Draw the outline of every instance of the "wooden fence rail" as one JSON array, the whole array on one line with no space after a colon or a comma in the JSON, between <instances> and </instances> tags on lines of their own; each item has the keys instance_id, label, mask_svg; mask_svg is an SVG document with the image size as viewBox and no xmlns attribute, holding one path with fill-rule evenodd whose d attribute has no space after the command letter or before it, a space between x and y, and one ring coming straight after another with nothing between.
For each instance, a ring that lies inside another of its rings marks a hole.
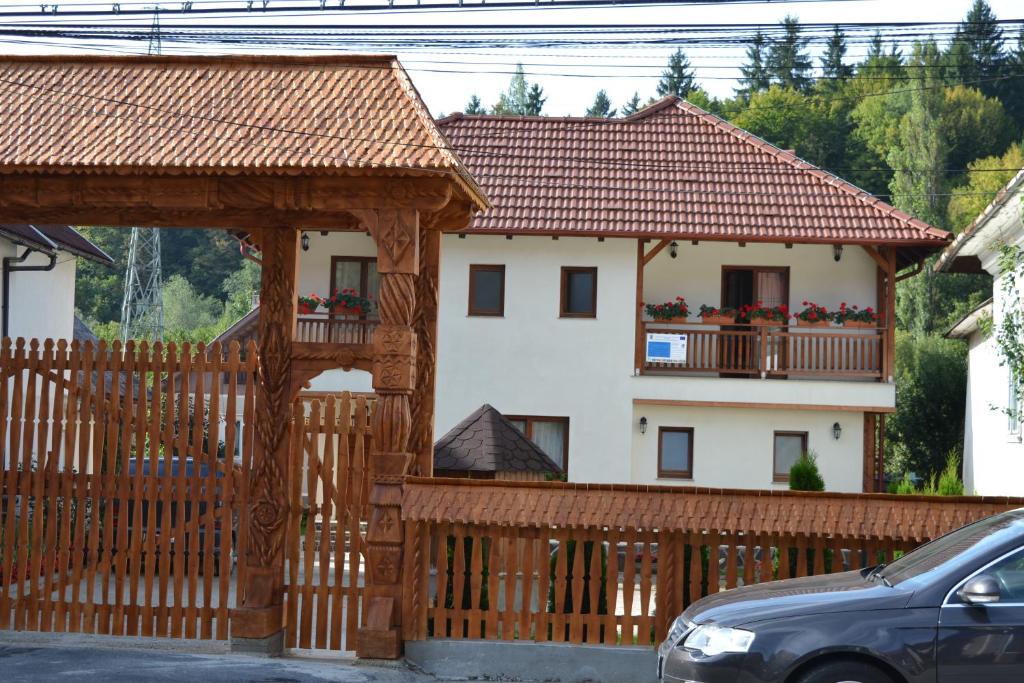
<instances>
[{"instance_id":1,"label":"wooden fence rail","mask_svg":"<svg viewBox=\"0 0 1024 683\"><path fill-rule=\"evenodd\" d=\"M663 639L671 620L695 599L726 589L767 581L851 570L889 561L933 537L990 514L1024 505L1024 499L898 497L884 495L828 494L486 481L407 479L403 500L406 540L404 636L407 640L434 638L508 639L612 645L653 645Z\"/></svg>"}]
</instances>

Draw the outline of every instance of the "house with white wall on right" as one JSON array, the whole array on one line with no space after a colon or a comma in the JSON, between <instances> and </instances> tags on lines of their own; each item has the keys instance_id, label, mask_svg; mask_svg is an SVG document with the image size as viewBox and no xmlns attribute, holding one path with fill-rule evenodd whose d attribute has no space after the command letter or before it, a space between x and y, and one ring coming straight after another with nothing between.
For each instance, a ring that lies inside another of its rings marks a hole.
<instances>
[{"instance_id":1,"label":"house with white wall on right","mask_svg":"<svg viewBox=\"0 0 1024 683\"><path fill-rule=\"evenodd\" d=\"M1021 406L1017 405L1014 382L999 350L995 334L1010 303L1004 290L1005 274L1001 272L1000 255L1004 245L1024 248L1024 169L1000 191L992 203L956 239L942 255L936 265L937 271L953 273L987 273L993 276L992 297L973 310L947 332L947 337L965 340L968 346L968 369L963 466L963 478L966 491L980 495L1021 495L1024 490L1024 444L1022 440Z\"/></svg>"}]
</instances>

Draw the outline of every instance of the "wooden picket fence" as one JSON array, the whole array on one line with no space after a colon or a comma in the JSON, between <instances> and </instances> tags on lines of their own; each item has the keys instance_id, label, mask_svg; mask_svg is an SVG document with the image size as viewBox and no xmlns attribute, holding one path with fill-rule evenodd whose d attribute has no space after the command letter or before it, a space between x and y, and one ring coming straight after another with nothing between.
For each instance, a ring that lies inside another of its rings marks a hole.
<instances>
[{"instance_id":1,"label":"wooden picket fence","mask_svg":"<svg viewBox=\"0 0 1024 683\"><path fill-rule=\"evenodd\" d=\"M355 397L343 392L337 397L329 395L324 403L314 399L307 407L301 400L294 405L289 484L292 503L286 541L286 642L287 647L341 650L354 650L356 630L360 624L360 610L365 564L363 534L369 508L368 456L370 451L370 423L373 401L364 396Z\"/></svg>"},{"instance_id":2,"label":"wooden picket fence","mask_svg":"<svg viewBox=\"0 0 1024 683\"><path fill-rule=\"evenodd\" d=\"M662 641L672 620L693 601L721 590L768 581L856 569L890 561L931 538L988 515L1024 505L1024 499L911 497L880 494L805 494L789 492L409 478L404 488L405 553L404 636L408 641L433 638L522 640L645 647Z\"/></svg>"},{"instance_id":3,"label":"wooden picket fence","mask_svg":"<svg viewBox=\"0 0 1024 683\"><path fill-rule=\"evenodd\" d=\"M227 639L229 609L237 603L231 579L236 546L245 544L246 475L252 450L253 376L256 360L255 347L223 349L218 346L83 343L4 341L0 350L0 444L3 449L2 504L0 523L0 629Z\"/></svg>"}]
</instances>

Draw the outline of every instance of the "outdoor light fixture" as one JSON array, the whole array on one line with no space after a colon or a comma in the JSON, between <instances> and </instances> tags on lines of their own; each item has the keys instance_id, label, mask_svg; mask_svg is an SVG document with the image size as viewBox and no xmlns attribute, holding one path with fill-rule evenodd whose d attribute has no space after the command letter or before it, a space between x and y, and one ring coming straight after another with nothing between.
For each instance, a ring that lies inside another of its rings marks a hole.
<instances>
[{"instance_id":1,"label":"outdoor light fixture","mask_svg":"<svg viewBox=\"0 0 1024 683\"><path fill-rule=\"evenodd\" d=\"M677 257L678 251L678 242L674 241L670 243L669 248L670 257L674 259Z\"/></svg>"},{"instance_id":2,"label":"outdoor light fixture","mask_svg":"<svg viewBox=\"0 0 1024 683\"><path fill-rule=\"evenodd\" d=\"M835 440L839 440L841 436L842 430L841 425L837 422L835 422L832 427L832 432Z\"/></svg>"},{"instance_id":3,"label":"outdoor light fixture","mask_svg":"<svg viewBox=\"0 0 1024 683\"><path fill-rule=\"evenodd\" d=\"M301 238L301 247L304 252L309 250L310 239L307 233L303 232Z\"/></svg>"},{"instance_id":4,"label":"outdoor light fixture","mask_svg":"<svg viewBox=\"0 0 1024 683\"><path fill-rule=\"evenodd\" d=\"M647 429L648 420L647 420L646 416L642 416L639 421L639 428L641 434L645 434Z\"/></svg>"},{"instance_id":5,"label":"outdoor light fixture","mask_svg":"<svg viewBox=\"0 0 1024 683\"><path fill-rule=\"evenodd\" d=\"M839 244L833 245L833 256L835 261L839 262L842 256L843 250L843 246Z\"/></svg>"}]
</instances>

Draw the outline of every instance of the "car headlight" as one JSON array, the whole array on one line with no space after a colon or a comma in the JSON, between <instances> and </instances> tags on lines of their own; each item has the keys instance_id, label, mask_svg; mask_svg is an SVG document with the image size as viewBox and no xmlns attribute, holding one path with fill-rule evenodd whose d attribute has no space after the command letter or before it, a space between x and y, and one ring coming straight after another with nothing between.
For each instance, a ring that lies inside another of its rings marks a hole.
<instances>
[{"instance_id":1,"label":"car headlight","mask_svg":"<svg viewBox=\"0 0 1024 683\"><path fill-rule=\"evenodd\" d=\"M681 615L673 621L665 641L671 647L676 647L679 643L689 630L691 626Z\"/></svg>"},{"instance_id":2,"label":"car headlight","mask_svg":"<svg viewBox=\"0 0 1024 683\"><path fill-rule=\"evenodd\" d=\"M713 624L705 624L698 627L687 636L683 644L684 648L698 651L707 657L725 653L744 653L748 652L754 640L755 634L745 630L718 626Z\"/></svg>"}]
</instances>

